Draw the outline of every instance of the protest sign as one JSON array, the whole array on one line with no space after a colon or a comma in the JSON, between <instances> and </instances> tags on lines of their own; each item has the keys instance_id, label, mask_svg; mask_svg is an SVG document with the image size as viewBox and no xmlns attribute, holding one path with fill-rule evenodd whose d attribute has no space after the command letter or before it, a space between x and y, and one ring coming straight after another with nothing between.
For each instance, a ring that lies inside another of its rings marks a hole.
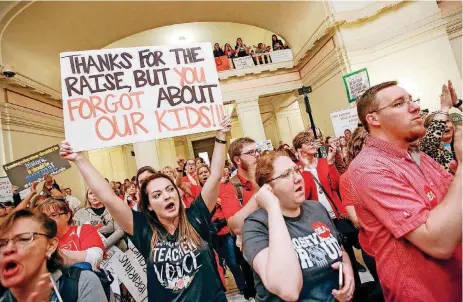
<instances>
[{"instance_id":1,"label":"protest sign","mask_svg":"<svg viewBox=\"0 0 463 302\"><path fill-rule=\"evenodd\" d=\"M9 177L0 177L0 202L11 201L13 201L13 187L11 183L8 178ZM30 192L30 189L27 189L20 192L20 194L21 199L25 199Z\"/></svg>"},{"instance_id":2,"label":"protest sign","mask_svg":"<svg viewBox=\"0 0 463 302\"><path fill-rule=\"evenodd\" d=\"M216 68L218 72L221 71L229 70L230 68L230 62L228 58L228 56L222 56L220 57L215 57L215 60Z\"/></svg>"},{"instance_id":3,"label":"protest sign","mask_svg":"<svg viewBox=\"0 0 463 302\"><path fill-rule=\"evenodd\" d=\"M348 108L343 110L332 112L330 114L331 119L335 135L336 137L344 136L344 130L349 129L352 131L356 128L358 124L358 119L357 110L356 106L351 108Z\"/></svg>"},{"instance_id":4,"label":"protest sign","mask_svg":"<svg viewBox=\"0 0 463 302\"><path fill-rule=\"evenodd\" d=\"M271 140L264 140L266 141L256 142L256 148L261 150L262 151L268 150L270 151L274 150Z\"/></svg>"},{"instance_id":5,"label":"protest sign","mask_svg":"<svg viewBox=\"0 0 463 302\"><path fill-rule=\"evenodd\" d=\"M233 58L233 62L235 67L235 69L241 69L255 67L255 65L253 61L251 56L244 56L246 57Z\"/></svg>"},{"instance_id":6,"label":"protest sign","mask_svg":"<svg viewBox=\"0 0 463 302\"><path fill-rule=\"evenodd\" d=\"M271 50L270 55L272 62L273 63L283 62L292 61L293 59L292 51L289 49L285 49L283 50L272 51Z\"/></svg>"},{"instance_id":7,"label":"protest sign","mask_svg":"<svg viewBox=\"0 0 463 302\"><path fill-rule=\"evenodd\" d=\"M70 165L68 161L62 159L59 154L59 148L58 144L17 160L3 166L4 169L8 177L12 184L18 186L20 191L21 191L30 187L34 181L42 181L44 174L56 175L70 168Z\"/></svg>"},{"instance_id":8,"label":"protest sign","mask_svg":"<svg viewBox=\"0 0 463 302\"><path fill-rule=\"evenodd\" d=\"M356 101L370 86L369 78L368 74L367 69L362 69L355 72L343 76L343 79L347 94L349 103Z\"/></svg>"},{"instance_id":9,"label":"protest sign","mask_svg":"<svg viewBox=\"0 0 463 302\"><path fill-rule=\"evenodd\" d=\"M146 263L144 258L136 248L134 247L129 248L125 253L118 248L114 246L107 250L107 257L101 262L100 267L111 272L112 275L117 276L119 281L123 283L134 299L138 302L145 300L147 296L147 284Z\"/></svg>"},{"instance_id":10,"label":"protest sign","mask_svg":"<svg viewBox=\"0 0 463 302\"><path fill-rule=\"evenodd\" d=\"M219 129L224 113L222 98L218 77L210 43L200 43L187 46L159 46L60 53L64 125L65 136L75 151L81 151L208 131Z\"/></svg>"}]
</instances>

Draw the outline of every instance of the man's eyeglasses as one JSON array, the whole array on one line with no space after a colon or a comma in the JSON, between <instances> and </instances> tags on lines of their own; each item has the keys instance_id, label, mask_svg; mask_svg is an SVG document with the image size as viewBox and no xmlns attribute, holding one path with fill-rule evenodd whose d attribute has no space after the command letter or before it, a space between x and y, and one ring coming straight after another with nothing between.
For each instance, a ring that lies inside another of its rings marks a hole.
<instances>
[{"instance_id":1,"label":"man's eyeglasses","mask_svg":"<svg viewBox=\"0 0 463 302\"><path fill-rule=\"evenodd\" d=\"M269 180L265 183L269 183L275 180L280 179L293 179L295 174L301 175L302 173L302 168L298 166L293 167L295 168L291 168L285 171L284 173L279 176Z\"/></svg>"},{"instance_id":2,"label":"man's eyeglasses","mask_svg":"<svg viewBox=\"0 0 463 302\"><path fill-rule=\"evenodd\" d=\"M246 155L255 156L257 154L261 155L259 154L261 154L261 150L259 149L252 149L254 150L250 150L246 152L239 154L242 155Z\"/></svg>"},{"instance_id":3,"label":"man's eyeglasses","mask_svg":"<svg viewBox=\"0 0 463 302\"><path fill-rule=\"evenodd\" d=\"M370 113L377 112L387 108L401 108L405 106L406 105L410 106L411 103L418 104L419 104L420 99L412 100L411 96L406 98L402 98L393 102L393 103L380 108L376 110L371 111Z\"/></svg>"},{"instance_id":4,"label":"man's eyeglasses","mask_svg":"<svg viewBox=\"0 0 463 302\"><path fill-rule=\"evenodd\" d=\"M44 236L49 238L51 237L47 234L35 232L28 232L26 233L22 233L17 235L10 239L0 239L0 251L4 251L8 245L8 244L11 240L15 246L20 248L25 246L28 245L33 242L35 236Z\"/></svg>"},{"instance_id":5,"label":"man's eyeglasses","mask_svg":"<svg viewBox=\"0 0 463 302\"><path fill-rule=\"evenodd\" d=\"M62 215L66 215L67 213L68 212L64 212L58 213L60 212L57 212L53 213L49 215L47 215L48 217L53 219L57 219Z\"/></svg>"}]
</instances>

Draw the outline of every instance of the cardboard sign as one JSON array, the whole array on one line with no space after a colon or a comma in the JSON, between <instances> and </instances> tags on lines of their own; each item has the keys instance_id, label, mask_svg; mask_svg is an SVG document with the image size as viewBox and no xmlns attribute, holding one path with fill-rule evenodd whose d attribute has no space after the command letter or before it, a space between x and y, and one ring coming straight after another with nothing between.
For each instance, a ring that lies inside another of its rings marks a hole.
<instances>
[{"instance_id":1,"label":"cardboard sign","mask_svg":"<svg viewBox=\"0 0 463 302\"><path fill-rule=\"evenodd\" d=\"M264 140L266 141L256 142L256 147L262 151L268 150L269 151L273 151L274 149L271 140Z\"/></svg>"},{"instance_id":2,"label":"cardboard sign","mask_svg":"<svg viewBox=\"0 0 463 302\"><path fill-rule=\"evenodd\" d=\"M144 258L135 247L129 248L125 253L115 246L114 246L107 250L107 255L104 261L101 262L100 267L109 271L115 276L117 276L119 281L123 283L132 296L137 302L141 302L147 298L147 282L146 263Z\"/></svg>"},{"instance_id":3,"label":"cardboard sign","mask_svg":"<svg viewBox=\"0 0 463 302\"><path fill-rule=\"evenodd\" d=\"M215 59L216 68L218 72L228 70L232 69L230 67L230 62L228 58L228 56L220 56L222 57L217 57L213 58Z\"/></svg>"},{"instance_id":4,"label":"cardboard sign","mask_svg":"<svg viewBox=\"0 0 463 302\"><path fill-rule=\"evenodd\" d=\"M293 55L291 49L285 49L283 50L279 50L270 52L270 56L272 61L272 63L285 62L294 60L293 59Z\"/></svg>"},{"instance_id":5,"label":"cardboard sign","mask_svg":"<svg viewBox=\"0 0 463 302\"><path fill-rule=\"evenodd\" d=\"M244 56L246 57L233 58L233 62L235 67L235 69L241 69L255 67L255 65L253 61L251 56Z\"/></svg>"},{"instance_id":6,"label":"cardboard sign","mask_svg":"<svg viewBox=\"0 0 463 302\"><path fill-rule=\"evenodd\" d=\"M224 110L216 67L210 43L200 43L186 46L157 46L60 53L63 109L66 138L75 151L81 151L202 132L220 129L220 121L224 118Z\"/></svg>"},{"instance_id":7,"label":"cardboard sign","mask_svg":"<svg viewBox=\"0 0 463 302\"><path fill-rule=\"evenodd\" d=\"M12 185L8 178L9 177L1 177L0 180L0 202L13 201L13 190ZM20 192L20 194L21 199L25 199L30 192L30 189L27 189Z\"/></svg>"},{"instance_id":8,"label":"cardboard sign","mask_svg":"<svg viewBox=\"0 0 463 302\"><path fill-rule=\"evenodd\" d=\"M20 191L21 191L30 187L34 181L43 181L43 176L46 172L51 175L56 175L70 168L70 165L68 161L62 159L59 154L59 148L58 144L12 162L5 165L3 167L8 177L12 184L18 186Z\"/></svg>"},{"instance_id":9,"label":"cardboard sign","mask_svg":"<svg viewBox=\"0 0 463 302\"><path fill-rule=\"evenodd\" d=\"M356 101L369 87L370 89L370 83L368 74L367 69L362 69L344 76L343 75L343 79L347 94L349 103Z\"/></svg>"},{"instance_id":10,"label":"cardboard sign","mask_svg":"<svg viewBox=\"0 0 463 302\"><path fill-rule=\"evenodd\" d=\"M358 116L356 107L350 108L330 113L330 115L334 131L336 137L344 136L344 130L349 129L352 131L357 127L358 123Z\"/></svg>"}]
</instances>

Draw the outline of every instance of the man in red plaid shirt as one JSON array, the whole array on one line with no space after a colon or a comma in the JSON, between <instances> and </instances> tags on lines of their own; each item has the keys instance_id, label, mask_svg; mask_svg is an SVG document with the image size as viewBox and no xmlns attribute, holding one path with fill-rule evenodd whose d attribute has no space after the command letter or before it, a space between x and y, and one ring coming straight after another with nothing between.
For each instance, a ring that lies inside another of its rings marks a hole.
<instances>
[{"instance_id":1,"label":"man in red plaid shirt","mask_svg":"<svg viewBox=\"0 0 463 302\"><path fill-rule=\"evenodd\" d=\"M410 94L394 82L385 82L368 89L357 102L358 116L370 136L366 140L365 146L349 167L352 183L358 197L354 202L359 219L367 234L375 256L378 273L386 301L409 302L413 301L440 302L461 301L461 281L462 201L461 126L456 129L454 145L457 159L460 164L455 170L454 176L444 170L439 164L423 153L410 151L409 146L424 136L426 132L420 114L420 107L413 102Z\"/></svg>"}]
</instances>

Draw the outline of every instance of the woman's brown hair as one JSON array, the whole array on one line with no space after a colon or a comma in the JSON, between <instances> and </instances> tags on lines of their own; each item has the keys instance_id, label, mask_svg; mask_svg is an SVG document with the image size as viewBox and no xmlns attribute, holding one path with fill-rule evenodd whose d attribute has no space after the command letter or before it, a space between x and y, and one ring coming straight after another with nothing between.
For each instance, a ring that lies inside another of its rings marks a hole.
<instances>
[{"instance_id":1,"label":"woman's brown hair","mask_svg":"<svg viewBox=\"0 0 463 302\"><path fill-rule=\"evenodd\" d=\"M156 174L156 170L150 166L144 166L137 170L136 179L135 185L138 190L140 188L139 183L139 176L143 173L147 171L152 174ZM124 185L121 185L121 190L123 190ZM121 195L123 195L125 194L125 190L124 189L124 194Z\"/></svg>"},{"instance_id":2,"label":"woman's brown hair","mask_svg":"<svg viewBox=\"0 0 463 302\"><path fill-rule=\"evenodd\" d=\"M178 240L185 238L188 243L200 247L201 243L200 237L198 233L187 219L185 207L183 203L178 189L174 182L167 175L160 173L156 173L156 174L149 176L142 184L140 192L141 199L139 203L140 211L147 219L149 224L153 231L153 234L151 242L151 247L154 248L159 239L160 235L158 230L160 226L162 226L155 212L148 209L149 203L149 194L147 191L148 184L152 181L163 178L168 180L175 189L177 193L179 201L178 232Z\"/></svg>"},{"instance_id":3,"label":"woman's brown hair","mask_svg":"<svg viewBox=\"0 0 463 302\"><path fill-rule=\"evenodd\" d=\"M56 237L57 233L57 226L55 221L44 214L38 212L34 212L29 209L23 209L14 212L7 216L4 221L0 225L0 234L3 234L12 228L15 223L22 219L32 219L39 223L47 235L48 238L52 238ZM53 272L59 269L63 266L63 260L59 253L57 248L50 256L46 263L47 268L48 272Z\"/></svg>"},{"instance_id":4,"label":"woman's brown hair","mask_svg":"<svg viewBox=\"0 0 463 302\"><path fill-rule=\"evenodd\" d=\"M354 131L347 145L347 165L349 165L355 157L359 154L362 149L365 142L366 138L369 134L368 133L365 129L364 127L357 127Z\"/></svg>"},{"instance_id":5,"label":"woman's brown hair","mask_svg":"<svg viewBox=\"0 0 463 302\"><path fill-rule=\"evenodd\" d=\"M274 171L274 162L277 158L282 156L290 158L285 151L272 151L267 154L260 157L257 162L255 178L257 184L261 187L268 182L272 178Z\"/></svg>"},{"instance_id":6,"label":"woman's brown hair","mask_svg":"<svg viewBox=\"0 0 463 302\"><path fill-rule=\"evenodd\" d=\"M52 198L47 198L38 204L34 212L43 213L46 211L52 211L64 213L69 213L70 215L68 222L69 225L73 225L73 213L69 206L67 202L60 200L59 200Z\"/></svg>"}]
</instances>

